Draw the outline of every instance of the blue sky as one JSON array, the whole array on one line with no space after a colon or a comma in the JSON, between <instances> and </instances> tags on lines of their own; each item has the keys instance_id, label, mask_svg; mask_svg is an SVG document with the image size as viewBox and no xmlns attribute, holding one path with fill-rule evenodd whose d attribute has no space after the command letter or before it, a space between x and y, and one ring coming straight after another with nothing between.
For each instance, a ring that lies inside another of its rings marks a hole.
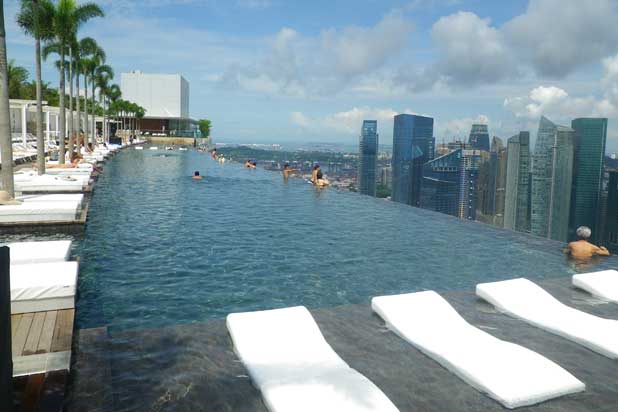
<instances>
[{"instance_id":1,"label":"blue sky","mask_svg":"<svg viewBox=\"0 0 618 412\"><path fill-rule=\"evenodd\" d=\"M536 133L538 119L543 113L555 122L568 125L573 117L600 116L611 118L607 151L618 152L618 24L618 2L611 0L360 0L303 1L263 0L98 0L108 16L88 23L78 35L95 37L108 53L108 61L118 73L133 70L183 74L191 83L191 116L212 119L214 141L259 142L325 142L356 143L363 118L377 119L382 143L392 142L392 115L405 112L434 116L437 141L465 138L473 122L488 122L491 133L506 138L523 129ZM13 21L19 1L5 1L9 58L33 70L33 42L21 34ZM50 63L44 69L44 79L57 85L57 76Z\"/></svg>"}]
</instances>

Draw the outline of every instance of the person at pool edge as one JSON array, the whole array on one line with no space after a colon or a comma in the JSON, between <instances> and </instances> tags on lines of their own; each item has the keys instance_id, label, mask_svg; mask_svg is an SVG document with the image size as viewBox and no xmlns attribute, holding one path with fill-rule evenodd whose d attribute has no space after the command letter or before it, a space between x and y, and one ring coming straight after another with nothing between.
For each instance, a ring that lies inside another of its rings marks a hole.
<instances>
[{"instance_id":1,"label":"person at pool edge","mask_svg":"<svg viewBox=\"0 0 618 412\"><path fill-rule=\"evenodd\" d=\"M300 171L297 169L291 169L289 163L285 163L282 171L284 179L287 179L291 173L294 173Z\"/></svg>"},{"instance_id":2,"label":"person at pool edge","mask_svg":"<svg viewBox=\"0 0 618 412\"><path fill-rule=\"evenodd\" d=\"M214 149L211 152L211 157L215 160L217 160L217 153L216 148L212 148Z\"/></svg>"},{"instance_id":3,"label":"person at pool edge","mask_svg":"<svg viewBox=\"0 0 618 412\"><path fill-rule=\"evenodd\" d=\"M313 169L312 174L311 181L314 185L319 186L326 186L330 185L328 180L323 178L323 174L319 165L320 164L316 164Z\"/></svg>"},{"instance_id":4,"label":"person at pool edge","mask_svg":"<svg viewBox=\"0 0 618 412\"><path fill-rule=\"evenodd\" d=\"M570 242L564 252L576 259L589 259L596 255L601 256L610 256L609 250L602 246L600 247L593 244L588 241L592 235L591 229L585 226L581 226L575 231L578 239L577 241Z\"/></svg>"},{"instance_id":5,"label":"person at pool edge","mask_svg":"<svg viewBox=\"0 0 618 412\"><path fill-rule=\"evenodd\" d=\"M199 171L195 171L193 177L192 175L192 179L197 180L202 180L203 178L200 174L200 172Z\"/></svg>"}]
</instances>

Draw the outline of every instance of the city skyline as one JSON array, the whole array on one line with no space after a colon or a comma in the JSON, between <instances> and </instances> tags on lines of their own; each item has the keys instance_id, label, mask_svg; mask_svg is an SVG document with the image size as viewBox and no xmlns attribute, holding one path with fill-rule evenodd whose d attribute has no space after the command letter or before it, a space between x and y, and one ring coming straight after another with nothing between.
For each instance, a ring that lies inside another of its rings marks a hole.
<instances>
[{"instance_id":1,"label":"city skyline","mask_svg":"<svg viewBox=\"0 0 618 412\"><path fill-rule=\"evenodd\" d=\"M383 141L392 139L392 116L399 113L422 113L434 118L437 141L458 137L464 141L473 123L488 123L491 135L512 136L522 130L533 131L542 113L564 125L576 117L608 117L609 121L607 150L618 153L617 98L611 92L618 81L618 31L613 23L618 15L615 2L604 0L591 1L582 9L579 1L519 0L500 4L485 0L434 0L423 2L411 0L354 3L354 14L350 2L290 4L277 0L183 1L181 8L171 0L101 1L109 20L93 21L82 34L100 38L110 63L121 72L140 71L162 73L182 73L192 85L191 107L193 117L213 119L213 136L220 141L257 142L324 141L355 144L361 120L376 118ZM13 20L19 4L18 0L5 1L9 58L35 73L31 57L32 40L23 35ZM43 64L43 78L53 83L57 76L52 63ZM542 21L553 21L551 29L540 31ZM522 46L531 42L539 44L538 52ZM454 47L461 40L464 48Z\"/></svg>"}]
</instances>

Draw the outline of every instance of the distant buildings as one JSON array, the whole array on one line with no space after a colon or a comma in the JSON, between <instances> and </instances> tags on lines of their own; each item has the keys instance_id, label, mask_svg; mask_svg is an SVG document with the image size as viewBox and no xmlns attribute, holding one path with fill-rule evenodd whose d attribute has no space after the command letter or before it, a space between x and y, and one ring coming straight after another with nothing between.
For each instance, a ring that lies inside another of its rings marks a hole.
<instances>
[{"instance_id":1,"label":"distant buildings","mask_svg":"<svg viewBox=\"0 0 618 412\"><path fill-rule=\"evenodd\" d=\"M604 244L611 252L617 254L618 252L618 170L609 171L609 175L607 189L607 204L605 217Z\"/></svg>"},{"instance_id":2,"label":"distant buildings","mask_svg":"<svg viewBox=\"0 0 618 412\"><path fill-rule=\"evenodd\" d=\"M435 141L433 134L434 118L407 114L401 114L394 117L392 171L392 200L398 202L415 206L419 205L423 165L433 158Z\"/></svg>"},{"instance_id":3,"label":"distant buildings","mask_svg":"<svg viewBox=\"0 0 618 412\"><path fill-rule=\"evenodd\" d=\"M521 132L518 134L508 139L507 150L508 155L507 159L506 182L504 213L504 228L513 230L526 232L530 231L530 208L529 199L530 177L531 160L530 155L530 132Z\"/></svg>"},{"instance_id":4,"label":"distant buildings","mask_svg":"<svg viewBox=\"0 0 618 412\"><path fill-rule=\"evenodd\" d=\"M372 196L376 196L376 166L378 147L377 120L364 120L359 141L359 154L358 177L358 187L360 193Z\"/></svg>"},{"instance_id":5,"label":"distant buildings","mask_svg":"<svg viewBox=\"0 0 618 412\"><path fill-rule=\"evenodd\" d=\"M463 162L463 149L458 149L430 161L423 166L423 173L420 197L420 207L453 216L459 216L459 210L461 194L460 193L461 173Z\"/></svg>"},{"instance_id":6,"label":"distant buildings","mask_svg":"<svg viewBox=\"0 0 618 412\"><path fill-rule=\"evenodd\" d=\"M386 166L381 169L380 170L380 180L379 178L380 184L385 185L388 189L392 189L392 167L388 166Z\"/></svg>"},{"instance_id":7,"label":"distant buildings","mask_svg":"<svg viewBox=\"0 0 618 412\"><path fill-rule=\"evenodd\" d=\"M502 228L504 215L506 177L507 157L507 149L500 138L493 136L491 148L488 162L483 161L479 167L478 186L477 213L476 219Z\"/></svg>"},{"instance_id":8,"label":"distant buildings","mask_svg":"<svg viewBox=\"0 0 618 412\"><path fill-rule=\"evenodd\" d=\"M543 116L540 121L538 134L533 157L532 185L531 190L531 232L536 235L560 241L567 241L568 232L572 184L574 149L574 130L570 128L556 125Z\"/></svg>"},{"instance_id":9,"label":"distant buildings","mask_svg":"<svg viewBox=\"0 0 618 412\"><path fill-rule=\"evenodd\" d=\"M598 241L602 239L602 234L599 229L600 209L599 205L607 134L607 119L601 118L580 118L572 121L572 127L575 132L575 143L574 164L569 232L569 238L574 240L576 229L581 226L589 226L592 230L592 241Z\"/></svg>"},{"instance_id":10,"label":"distant buildings","mask_svg":"<svg viewBox=\"0 0 618 412\"><path fill-rule=\"evenodd\" d=\"M147 112L141 122L141 130L147 134L166 136L193 137L198 129L197 122L190 118L189 105L190 86L187 80L180 74L150 74L139 71L133 71L129 73L121 73L121 89L123 99L134 102L143 107Z\"/></svg>"},{"instance_id":11,"label":"distant buildings","mask_svg":"<svg viewBox=\"0 0 618 412\"><path fill-rule=\"evenodd\" d=\"M479 150L489 151L490 149L489 135L488 130L488 126L484 124L472 124L471 130L468 143L470 149Z\"/></svg>"}]
</instances>

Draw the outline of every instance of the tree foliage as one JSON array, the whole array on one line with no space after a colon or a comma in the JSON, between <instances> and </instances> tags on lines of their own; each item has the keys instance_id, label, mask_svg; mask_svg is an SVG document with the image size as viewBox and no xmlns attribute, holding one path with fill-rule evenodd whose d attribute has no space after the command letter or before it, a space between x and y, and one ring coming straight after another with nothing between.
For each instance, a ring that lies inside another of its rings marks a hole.
<instances>
[{"instance_id":1,"label":"tree foliage","mask_svg":"<svg viewBox=\"0 0 618 412\"><path fill-rule=\"evenodd\" d=\"M206 137L210 137L211 123L211 121L207 119L200 119L198 122L199 128L203 137L208 138Z\"/></svg>"}]
</instances>

